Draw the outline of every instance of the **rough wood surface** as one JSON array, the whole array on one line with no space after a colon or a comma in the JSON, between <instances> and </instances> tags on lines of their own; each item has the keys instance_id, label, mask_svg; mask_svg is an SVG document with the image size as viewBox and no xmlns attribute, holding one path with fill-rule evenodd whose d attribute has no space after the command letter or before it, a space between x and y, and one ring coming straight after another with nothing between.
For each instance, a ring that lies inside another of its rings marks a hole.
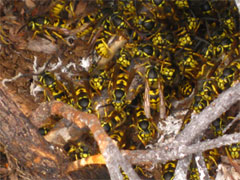
<instances>
[{"instance_id":1,"label":"rough wood surface","mask_svg":"<svg viewBox=\"0 0 240 180\"><path fill-rule=\"evenodd\" d=\"M63 178L61 168L64 161L64 154L60 152L57 148L49 144L38 134L36 129L31 123L27 117L20 111L15 102L11 100L10 96L4 89L0 88L0 142L5 145L6 150L15 157L20 165L25 167L35 179L56 179Z\"/></svg>"}]
</instances>

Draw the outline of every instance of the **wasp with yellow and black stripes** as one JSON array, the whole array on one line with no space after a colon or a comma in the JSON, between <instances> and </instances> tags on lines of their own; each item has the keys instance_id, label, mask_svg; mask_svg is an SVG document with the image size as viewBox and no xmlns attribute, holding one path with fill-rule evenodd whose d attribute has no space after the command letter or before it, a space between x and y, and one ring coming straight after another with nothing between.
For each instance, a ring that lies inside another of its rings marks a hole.
<instances>
[{"instance_id":1,"label":"wasp with yellow and black stripes","mask_svg":"<svg viewBox=\"0 0 240 180\"><path fill-rule=\"evenodd\" d=\"M113 76L112 81L109 85L109 93L111 97L111 98L107 101L113 105L116 111L122 111L126 106L126 105L130 104L130 100L127 99L127 93L131 82L133 78L133 74L123 69L117 65L116 65L113 72Z\"/></svg>"},{"instance_id":2,"label":"wasp with yellow and black stripes","mask_svg":"<svg viewBox=\"0 0 240 180\"><path fill-rule=\"evenodd\" d=\"M194 98L194 100L192 104L192 108L194 112L198 113L204 109L207 106L218 96L219 92L218 92L215 79L210 79L203 82L202 87L198 92Z\"/></svg>"},{"instance_id":3,"label":"wasp with yellow and black stripes","mask_svg":"<svg viewBox=\"0 0 240 180\"><path fill-rule=\"evenodd\" d=\"M75 97L73 101L74 103L75 101L74 105L76 108L84 112L92 113L92 102L91 100L92 96L88 89L84 86L83 85L79 85L75 90Z\"/></svg>"},{"instance_id":4,"label":"wasp with yellow and black stripes","mask_svg":"<svg viewBox=\"0 0 240 180\"><path fill-rule=\"evenodd\" d=\"M133 122L133 124L129 127L132 127L136 129L138 138L142 143L145 147L151 140L153 140L156 134L156 126L152 120L152 119L146 117L144 110L144 108L140 106L138 106L135 111L135 116Z\"/></svg>"},{"instance_id":5,"label":"wasp with yellow and black stripes","mask_svg":"<svg viewBox=\"0 0 240 180\"><path fill-rule=\"evenodd\" d=\"M73 18L75 16L74 9L74 3L73 1L59 0L54 0L50 6L50 10L49 13L51 18L60 19L66 19Z\"/></svg>"},{"instance_id":6,"label":"wasp with yellow and black stripes","mask_svg":"<svg viewBox=\"0 0 240 180\"><path fill-rule=\"evenodd\" d=\"M163 165L162 170L162 179L167 180L173 180L174 176L175 168L176 170L176 165L177 161L171 161L167 162L167 163Z\"/></svg>"},{"instance_id":7,"label":"wasp with yellow and black stripes","mask_svg":"<svg viewBox=\"0 0 240 180\"><path fill-rule=\"evenodd\" d=\"M73 143L75 142L70 142L68 143L64 146L64 150L68 153L67 154L70 158L70 159L74 161L74 160L78 160L89 157L91 154L90 148L84 143L82 142Z\"/></svg>"},{"instance_id":8,"label":"wasp with yellow and black stripes","mask_svg":"<svg viewBox=\"0 0 240 180\"><path fill-rule=\"evenodd\" d=\"M225 90L233 85L235 80L238 80L240 76L239 77L240 71L240 61L238 60L233 60L228 66L222 70L220 70L216 72L216 76L215 78L217 82L217 86L220 92L224 91Z\"/></svg>"},{"instance_id":9,"label":"wasp with yellow and black stripes","mask_svg":"<svg viewBox=\"0 0 240 180\"><path fill-rule=\"evenodd\" d=\"M104 129L107 133L110 133L115 129L121 125L126 121L127 116L125 112L123 111L113 111L108 115L106 115L108 116L101 119L101 124Z\"/></svg>"},{"instance_id":10,"label":"wasp with yellow and black stripes","mask_svg":"<svg viewBox=\"0 0 240 180\"><path fill-rule=\"evenodd\" d=\"M46 71L38 75L38 80L40 84L44 89L44 94L47 100L49 101L53 99L59 101L61 101L68 104L72 104L71 98L71 94L70 93L63 83L58 80L57 81L56 75L55 77L54 73L53 73Z\"/></svg>"}]
</instances>

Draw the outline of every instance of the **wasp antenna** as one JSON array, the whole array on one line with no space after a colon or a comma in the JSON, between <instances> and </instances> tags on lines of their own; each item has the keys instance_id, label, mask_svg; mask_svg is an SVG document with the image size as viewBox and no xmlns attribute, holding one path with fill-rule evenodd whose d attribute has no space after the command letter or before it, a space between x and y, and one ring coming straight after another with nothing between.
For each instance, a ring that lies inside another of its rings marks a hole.
<instances>
[{"instance_id":1,"label":"wasp antenna","mask_svg":"<svg viewBox=\"0 0 240 180\"><path fill-rule=\"evenodd\" d=\"M130 104L126 106L133 108L137 108L139 106L136 105Z\"/></svg>"},{"instance_id":2,"label":"wasp antenna","mask_svg":"<svg viewBox=\"0 0 240 180\"><path fill-rule=\"evenodd\" d=\"M215 21L221 22L218 20L220 19L210 17L202 17L202 19L212 21L210 20Z\"/></svg>"},{"instance_id":3,"label":"wasp antenna","mask_svg":"<svg viewBox=\"0 0 240 180\"><path fill-rule=\"evenodd\" d=\"M106 104L98 107L98 109L101 108L112 105L111 102L110 104Z\"/></svg>"},{"instance_id":4,"label":"wasp antenna","mask_svg":"<svg viewBox=\"0 0 240 180\"><path fill-rule=\"evenodd\" d=\"M19 31L22 31L27 25L27 23L23 25L17 32L17 34L21 32Z\"/></svg>"},{"instance_id":5,"label":"wasp antenna","mask_svg":"<svg viewBox=\"0 0 240 180\"><path fill-rule=\"evenodd\" d=\"M188 9L190 13L191 13L194 18L196 17L196 16L192 9L188 8L190 9Z\"/></svg>"},{"instance_id":6,"label":"wasp antenna","mask_svg":"<svg viewBox=\"0 0 240 180\"><path fill-rule=\"evenodd\" d=\"M194 38L200 41L204 42L209 45L212 44L210 42L198 36L195 36Z\"/></svg>"}]
</instances>

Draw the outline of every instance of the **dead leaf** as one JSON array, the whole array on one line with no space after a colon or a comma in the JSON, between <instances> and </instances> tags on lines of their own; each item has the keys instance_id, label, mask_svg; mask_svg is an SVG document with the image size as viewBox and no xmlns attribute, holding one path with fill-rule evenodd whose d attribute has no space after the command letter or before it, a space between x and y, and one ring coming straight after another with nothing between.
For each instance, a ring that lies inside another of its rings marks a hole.
<instances>
[{"instance_id":1,"label":"dead leaf","mask_svg":"<svg viewBox=\"0 0 240 180\"><path fill-rule=\"evenodd\" d=\"M87 6L87 2L81 1L77 4L75 12L76 16L77 16L83 13L85 10Z\"/></svg>"},{"instance_id":2,"label":"dead leaf","mask_svg":"<svg viewBox=\"0 0 240 180\"><path fill-rule=\"evenodd\" d=\"M37 6L35 4L32 0L25 0L25 3L27 7L31 9Z\"/></svg>"},{"instance_id":3,"label":"dead leaf","mask_svg":"<svg viewBox=\"0 0 240 180\"><path fill-rule=\"evenodd\" d=\"M28 42L27 49L33 51L46 53L48 54L52 54L56 52L57 50L57 45L46 39L42 38L38 38L38 41L37 39L31 40Z\"/></svg>"}]
</instances>

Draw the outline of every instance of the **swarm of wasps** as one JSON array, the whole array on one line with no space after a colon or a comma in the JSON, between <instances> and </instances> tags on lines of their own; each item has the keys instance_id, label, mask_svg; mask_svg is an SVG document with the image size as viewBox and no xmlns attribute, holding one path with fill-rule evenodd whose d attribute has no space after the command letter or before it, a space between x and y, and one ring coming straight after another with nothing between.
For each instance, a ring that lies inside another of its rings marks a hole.
<instances>
[{"instance_id":1,"label":"swarm of wasps","mask_svg":"<svg viewBox=\"0 0 240 180\"><path fill-rule=\"evenodd\" d=\"M171 103L189 98L189 113L199 113L206 107L222 92L235 84L239 79L240 63L239 56L240 40L239 27L239 13L234 1L228 0L219 1L209 0L198 1L192 0L178 0L174 1L158 0L96 0L95 4L98 10L83 16L78 17L75 13L77 1L56 0L52 2L48 13L44 16L31 18L26 26L33 32L33 37L40 35L54 42L61 41L73 45L75 40L80 39L89 43L92 52L98 59L87 71L81 72L74 78L82 83L74 84L72 91L62 81L57 79L53 72L45 71L38 76L39 83L44 89L44 93L47 100L59 100L87 113L93 113L97 115L104 129L121 149L144 149L146 145L156 142L159 132L156 124L170 115L174 108ZM216 149L203 153L210 176L214 179L216 167L220 161L221 152ZM72 159L80 159L90 156L90 148L80 142L68 145L67 152ZM224 115L212 124L211 128L215 137L223 135L223 129L232 119L236 114ZM176 161L172 161L162 166L162 179L173 179ZM224 152L234 159L240 157L240 144L234 144L225 148ZM189 174L189 179L200 179L194 160L190 165ZM112 45L120 38L126 41L113 54ZM190 116L183 118L183 125L181 129L190 121ZM103 66L98 64L101 59L108 59ZM138 168L143 176L147 176L139 166ZM46 134L49 130L45 128L42 134Z\"/></svg>"}]
</instances>

